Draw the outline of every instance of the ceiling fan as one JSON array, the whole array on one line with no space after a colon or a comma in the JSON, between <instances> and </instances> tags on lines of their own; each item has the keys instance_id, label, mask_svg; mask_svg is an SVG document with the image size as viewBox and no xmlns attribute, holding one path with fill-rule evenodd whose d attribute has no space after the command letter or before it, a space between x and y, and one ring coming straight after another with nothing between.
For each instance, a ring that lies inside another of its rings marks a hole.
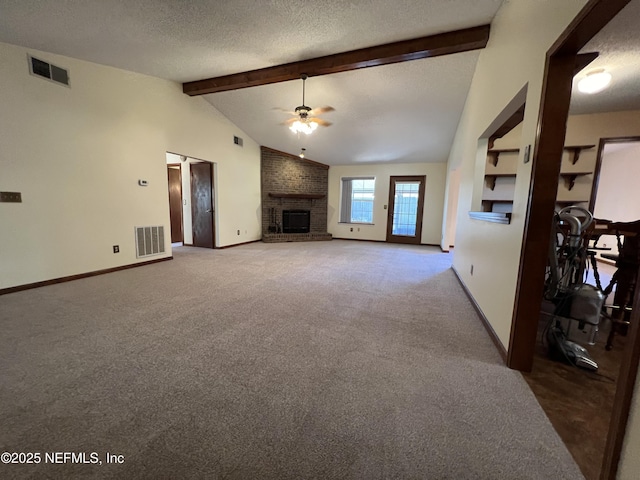
<instances>
[{"instance_id":1,"label":"ceiling fan","mask_svg":"<svg viewBox=\"0 0 640 480\"><path fill-rule=\"evenodd\" d=\"M305 105L305 82L308 77L306 74L302 74L301 78L303 82L303 88L302 105L295 108L295 111L285 111L295 116L294 117L282 123L285 125L289 125L291 131L298 134L301 133L310 134L317 129L319 125L327 127L333 124L316 116L318 115L336 110L333 107L329 106L315 108L313 109Z\"/></svg>"}]
</instances>

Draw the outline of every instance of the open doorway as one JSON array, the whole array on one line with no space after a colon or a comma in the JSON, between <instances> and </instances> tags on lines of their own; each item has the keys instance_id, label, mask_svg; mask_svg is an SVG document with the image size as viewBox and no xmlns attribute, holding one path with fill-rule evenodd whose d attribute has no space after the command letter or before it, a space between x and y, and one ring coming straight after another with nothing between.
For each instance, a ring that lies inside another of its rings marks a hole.
<instances>
[{"instance_id":1,"label":"open doorway","mask_svg":"<svg viewBox=\"0 0 640 480\"><path fill-rule=\"evenodd\" d=\"M627 19L638 18L640 1L632 0L627 7L620 1L603 2L591 1L579 18L551 50L548 59L536 155L532 177L523 250L510 348L510 367L533 372L525 375L537 398L588 480L615 478L623 447L640 354L639 301L638 289L627 297L626 303L617 305L618 283L607 297L598 335L593 343L585 345L598 366L597 371L575 367L568 359L550 360L546 351L538 352L542 339L540 329L548 320L529 318L540 300L543 282L543 269L551 255L540 246L549 243L552 207L576 204L600 217L627 224L639 219L630 217L631 222L623 222L620 209L595 211L607 205L598 205L598 199L604 192L604 168L600 175L596 160L602 165L606 162L608 137L636 136L640 133L639 104L634 102L637 97L616 89L630 80L629 87L637 84L640 72L622 72L624 65L615 61L618 51L640 52L640 45L628 45L639 37L629 34ZM600 96L594 95L580 99L574 87L570 101L572 75L577 78L605 66L619 66L609 91ZM604 227L594 232L600 247L613 248L618 242L604 239L603 232L621 231L623 236L638 239L639 231L626 231L603 222ZM606 349L615 310L621 311L628 323L627 335L616 335L612 348ZM619 177L613 191L618 204L634 202L635 185L625 189L623 180ZM552 326L557 325L555 317L566 316L556 309L552 313ZM590 62L594 62L584 72L578 73ZM636 262L633 274L637 279L638 267ZM609 108L603 108L608 100L613 102ZM614 274L622 265L616 262ZM625 62L626 66L638 65L633 62ZM531 351L535 338L536 352ZM624 246L630 238L623 238ZM604 309L596 308L596 315Z\"/></svg>"},{"instance_id":2,"label":"open doorway","mask_svg":"<svg viewBox=\"0 0 640 480\"><path fill-rule=\"evenodd\" d=\"M216 231L217 217L216 212L215 163L169 152L166 155L169 183L169 195L172 242L176 246L180 245L207 248L216 248ZM180 178L180 212L177 211L176 203L178 186L176 185L178 174ZM174 243L174 230L177 237L180 230L182 238L181 242Z\"/></svg>"}]
</instances>

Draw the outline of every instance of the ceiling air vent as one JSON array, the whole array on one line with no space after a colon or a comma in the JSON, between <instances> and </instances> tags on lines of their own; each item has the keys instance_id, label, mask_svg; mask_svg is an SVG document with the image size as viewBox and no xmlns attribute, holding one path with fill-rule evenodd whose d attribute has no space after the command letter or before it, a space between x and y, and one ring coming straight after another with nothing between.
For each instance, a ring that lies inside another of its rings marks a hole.
<instances>
[{"instance_id":1,"label":"ceiling air vent","mask_svg":"<svg viewBox=\"0 0 640 480\"><path fill-rule=\"evenodd\" d=\"M67 70L31 56L29 56L30 73L37 76L47 79L62 85L69 86L69 76Z\"/></svg>"},{"instance_id":2,"label":"ceiling air vent","mask_svg":"<svg viewBox=\"0 0 640 480\"><path fill-rule=\"evenodd\" d=\"M243 139L237 136L234 136L234 144L239 146L242 147L243 145Z\"/></svg>"}]
</instances>

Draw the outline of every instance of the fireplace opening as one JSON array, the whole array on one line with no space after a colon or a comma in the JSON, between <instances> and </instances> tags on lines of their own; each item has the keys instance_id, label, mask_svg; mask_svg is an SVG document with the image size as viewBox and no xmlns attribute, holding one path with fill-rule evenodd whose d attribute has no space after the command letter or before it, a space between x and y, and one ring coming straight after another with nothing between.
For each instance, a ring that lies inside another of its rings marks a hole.
<instances>
[{"instance_id":1,"label":"fireplace opening","mask_svg":"<svg viewBox=\"0 0 640 480\"><path fill-rule=\"evenodd\" d=\"M282 214L283 218L283 233L310 233L310 210L283 210Z\"/></svg>"}]
</instances>

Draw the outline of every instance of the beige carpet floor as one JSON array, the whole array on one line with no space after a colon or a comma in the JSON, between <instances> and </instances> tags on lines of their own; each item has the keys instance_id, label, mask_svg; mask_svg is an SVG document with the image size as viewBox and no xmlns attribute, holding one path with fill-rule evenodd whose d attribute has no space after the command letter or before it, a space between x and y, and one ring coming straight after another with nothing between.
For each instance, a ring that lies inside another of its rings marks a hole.
<instances>
[{"instance_id":1,"label":"beige carpet floor","mask_svg":"<svg viewBox=\"0 0 640 480\"><path fill-rule=\"evenodd\" d=\"M41 452L40 464L0 464L0 478L46 478L369 479L581 479L581 474L520 374L505 367L449 266L452 258L434 248L335 240L330 242L270 244L256 243L223 250L177 247L172 261L0 297L0 452ZM102 463L45 463L45 452L84 452L90 462L94 452ZM106 453L123 455L124 464L106 463Z\"/></svg>"}]
</instances>

